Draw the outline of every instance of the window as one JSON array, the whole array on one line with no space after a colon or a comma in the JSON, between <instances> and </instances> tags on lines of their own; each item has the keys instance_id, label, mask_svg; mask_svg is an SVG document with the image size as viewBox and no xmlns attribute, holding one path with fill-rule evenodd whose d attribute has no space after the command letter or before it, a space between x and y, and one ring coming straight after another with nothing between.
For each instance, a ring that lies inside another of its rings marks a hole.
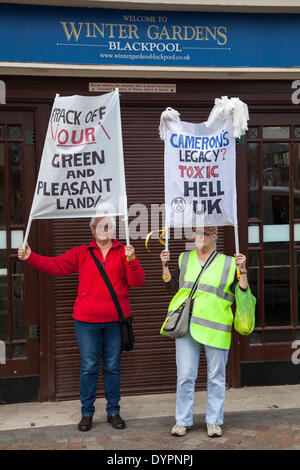
<instances>
[{"instance_id":1,"label":"window","mask_svg":"<svg viewBox=\"0 0 300 470\"><path fill-rule=\"evenodd\" d=\"M23 230L18 227L24 224L22 166L23 155L22 126L16 125L0 124L0 339L9 343L8 358L26 356L26 335L24 317L24 281L23 264L17 261L16 256L9 255L10 250L14 250L22 244L23 236ZM5 183L7 174L9 185Z\"/></svg>"},{"instance_id":2,"label":"window","mask_svg":"<svg viewBox=\"0 0 300 470\"><path fill-rule=\"evenodd\" d=\"M250 336L250 344L260 344L284 342L290 342L300 337L300 324L299 320L300 298L299 290L300 284L300 126L256 126L250 127L247 134L248 156L248 233L249 255L249 272L253 293L257 297L256 326L254 334Z\"/></svg>"}]
</instances>

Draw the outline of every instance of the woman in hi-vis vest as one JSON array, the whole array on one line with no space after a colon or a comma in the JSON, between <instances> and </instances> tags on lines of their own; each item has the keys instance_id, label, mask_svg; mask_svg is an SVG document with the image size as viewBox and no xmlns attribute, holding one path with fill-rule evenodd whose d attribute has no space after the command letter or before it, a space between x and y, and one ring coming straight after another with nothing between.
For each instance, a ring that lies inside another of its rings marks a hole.
<instances>
[{"instance_id":1,"label":"woman in hi-vis vest","mask_svg":"<svg viewBox=\"0 0 300 470\"><path fill-rule=\"evenodd\" d=\"M170 302L169 310L176 310L183 300L188 297L201 269L206 266L200 278L191 308L189 328L185 336L176 339L177 386L176 401L176 423L172 429L172 435L182 436L193 426L194 392L198 369L201 346L205 347L207 366L207 399L206 420L208 437L218 437L222 435L223 416L226 380L226 367L231 339L231 331L233 320L231 306L235 298L233 286L236 282L236 266L239 267L241 275L238 288L247 291L248 283L246 267L246 257L242 254L237 254L233 257L217 253L215 249L217 234L217 227L205 227L194 229L194 239L197 250L181 253L176 271L171 274L167 264L170 258L170 252L164 249L160 256L162 263L163 277L168 293L176 294Z\"/></svg>"}]
</instances>

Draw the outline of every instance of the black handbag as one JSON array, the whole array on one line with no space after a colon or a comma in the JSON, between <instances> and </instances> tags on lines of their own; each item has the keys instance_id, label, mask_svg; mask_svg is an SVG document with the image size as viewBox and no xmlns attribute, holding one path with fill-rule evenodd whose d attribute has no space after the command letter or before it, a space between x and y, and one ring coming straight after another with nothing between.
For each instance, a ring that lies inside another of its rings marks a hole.
<instances>
[{"instance_id":1,"label":"black handbag","mask_svg":"<svg viewBox=\"0 0 300 470\"><path fill-rule=\"evenodd\" d=\"M116 293L103 267L100 262L95 255L92 248L88 248L102 277L107 286L118 313L121 332L122 340L122 350L127 351L131 351L134 346L134 339L135 341L132 323L132 317L125 318L123 313Z\"/></svg>"}]
</instances>

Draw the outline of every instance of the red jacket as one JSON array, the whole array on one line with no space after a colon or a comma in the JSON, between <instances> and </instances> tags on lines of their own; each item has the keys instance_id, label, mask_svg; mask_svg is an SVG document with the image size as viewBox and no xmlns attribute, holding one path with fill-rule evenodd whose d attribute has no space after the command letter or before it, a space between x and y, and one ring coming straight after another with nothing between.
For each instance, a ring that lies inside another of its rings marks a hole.
<instances>
[{"instance_id":1,"label":"red jacket","mask_svg":"<svg viewBox=\"0 0 300 470\"><path fill-rule=\"evenodd\" d=\"M45 257L32 252L26 262L28 264L48 274L52 274L62 276L77 272L79 276L78 294L74 306L73 316L76 320L88 322L109 322L118 320L118 314L108 289L87 247L93 247L96 255L103 265L103 255L94 238L90 245L82 245L74 248L61 255L54 257ZM105 270L117 294L124 316L128 318L131 314L129 298L129 287L138 287L144 284L145 280L145 274L137 258L131 261L127 261L123 245L114 238L112 246L108 252L105 259Z\"/></svg>"}]
</instances>

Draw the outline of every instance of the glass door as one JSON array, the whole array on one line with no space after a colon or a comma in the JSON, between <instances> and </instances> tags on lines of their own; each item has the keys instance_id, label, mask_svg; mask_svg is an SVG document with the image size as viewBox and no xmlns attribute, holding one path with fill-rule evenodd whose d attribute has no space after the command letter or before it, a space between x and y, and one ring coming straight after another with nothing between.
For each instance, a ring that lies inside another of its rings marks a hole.
<instances>
[{"instance_id":1,"label":"glass door","mask_svg":"<svg viewBox=\"0 0 300 470\"><path fill-rule=\"evenodd\" d=\"M39 340L37 334L39 321L38 302L38 277L36 272L17 259L17 250L22 243L32 199L36 178L36 169L34 135L34 111L10 111L3 108L0 112L0 346L0 370L1 390L5 395L6 379L25 377L39 377ZM29 241L36 245L36 227L32 227ZM7 401L6 395L2 400Z\"/></svg>"},{"instance_id":2,"label":"glass door","mask_svg":"<svg viewBox=\"0 0 300 470\"><path fill-rule=\"evenodd\" d=\"M300 126L295 125L293 115L264 115L252 116L251 123L257 119L258 124L250 126L247 133L248 171L248 244L249 274L252 290L257 299L256 328L242 348L242 361L269 360L290 360L293 351L291 345L293 341L300 338L299 297L300 269Z\"/></svg>"}]
</instances>

